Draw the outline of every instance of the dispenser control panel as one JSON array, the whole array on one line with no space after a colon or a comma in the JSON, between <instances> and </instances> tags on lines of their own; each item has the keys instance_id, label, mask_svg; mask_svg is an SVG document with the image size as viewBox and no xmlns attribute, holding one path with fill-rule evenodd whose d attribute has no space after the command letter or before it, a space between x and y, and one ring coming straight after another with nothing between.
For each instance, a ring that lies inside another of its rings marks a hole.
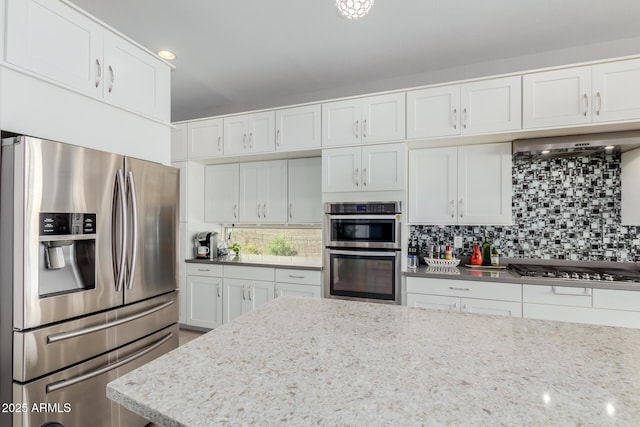
<instances>
[{"instance_id":1,"label":"dispenser control panel","mask_svg":"<svg viewBox=\"0 0 640 427\"><path fill-rule=\"evenodd\" d=\"M96 234L96 213L40 213L40 236L55 235Z\"/></svg>"}]
</instances>

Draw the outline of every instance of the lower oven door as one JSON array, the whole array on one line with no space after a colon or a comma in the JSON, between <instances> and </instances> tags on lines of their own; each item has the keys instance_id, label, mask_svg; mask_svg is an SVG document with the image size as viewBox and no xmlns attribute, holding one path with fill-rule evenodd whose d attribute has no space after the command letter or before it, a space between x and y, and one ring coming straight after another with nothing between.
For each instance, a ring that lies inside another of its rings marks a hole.
<instances>
[{"instance_id":1,"label":"lower oven door","mask_svg":"<svg viewBox=\"0 0 640 427\"><path fill-rule=\"evenodd\" d=\"M129 426L134 427L143 427L149 422L106 398L106 387L109 382L177 347L178 341L178 325L174 324L151 335L120 348L49 376L24 384L13 382L13 401L20 407L21 411L15 411L13 418L13 427L39 427L45 425L61 425L65 427L80 426L105 427Z\"/></svg>"},{"instance_id":2,"label":"lower oven door","mask_svg":"<svg viewBox=\"0 0 640 427\"><path fill-rule=\"evenodd\" d=\"M324 293L325 297L357 300L393 304L400 304L400 253L396 251L372 250L355 250L333 249L327 248L325 252L324 261Z\"/></svg>"}]
</instances>

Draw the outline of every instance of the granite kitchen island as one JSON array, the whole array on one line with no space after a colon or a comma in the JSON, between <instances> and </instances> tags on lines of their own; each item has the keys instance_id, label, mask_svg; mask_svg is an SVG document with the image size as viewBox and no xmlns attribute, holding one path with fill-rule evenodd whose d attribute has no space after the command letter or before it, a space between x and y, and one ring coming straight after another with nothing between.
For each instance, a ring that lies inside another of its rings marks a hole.
<instances>
[{"instance_id":1,"label":"granite kitchen island","mask_svg":"<svg viewBox=\"0 0 640 427\"><path fill-rule=\"evenodd\" d=\"M277 299L157 359L107 385L107 396L160 426L267 425L577 425L640 425L640 330L525 319L430 311L405 307L336 300L286 297Z\"/></svg>"}]
</instances>

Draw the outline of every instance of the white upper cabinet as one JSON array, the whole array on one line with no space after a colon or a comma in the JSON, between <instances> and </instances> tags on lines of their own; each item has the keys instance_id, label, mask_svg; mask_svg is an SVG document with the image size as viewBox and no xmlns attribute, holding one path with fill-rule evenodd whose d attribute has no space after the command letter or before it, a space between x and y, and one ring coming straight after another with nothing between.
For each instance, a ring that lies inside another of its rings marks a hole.
<instances>
[{"instance_id":1,"label":"white upper cabinet","mask_svg":"<svg viewBox=\"0 0 640 427\"><path fill-rule=\"evenodd\" d=\"M102 96L103 75L105 70L103 59L103 28L87 17L59 1L41 0L7 0L6 47L6 61L22 67L81 92L94 96Z\"/></svg>"},{"instance_id":2,"label":"white upper cabinet","mask_svg":"<svg viewBox=\"0 0 640 427\"><path fill-rule=\"evenodd\" d=\"M459 85L444 86L407 92L407 139L496 132L521 129L521 80L519 76L486 80Z\"/></svg>"},{"instance_id":3,"label":"white upper cabinet","mask_svg":"<svg viewBox=\"0 0 640 427\"><path fill-rule=\"evenodd\" d=\"M621 220L622 225L636 226L640 226L640 187L638 184L640 181L640 148L639 148L622 153L621 158Z\"/></svg>"},{"instance_id":4,"label":"white upper cabinet","mask_svg":"<svg viewBox=\"0 0 640 427\"><path fill-rule=\"evenodd\" d=\"M317 148L321 148L321 105L314 105L278 110L276 112L276 152L294 151Z\"/></svg>"},{"instance_id":5,"label":"white upper cabinet","mask_svg":"<svg viewBox=\"0 0 640 427\"><path fill-rule=\"evenodd\" d=\"M224 144L223 151L225 155L251 154L272 152L275 151L275 114L273 111L263 112L237 116L227 117L223 118L224 128L223 134Z\"/></svg>"},{"instance_id":6,"label":"white upper cabinet","mask_svg":"<svg viewBox=\"0 0 640 427\"><path fill-rule=\"evenodd\" d=\"M104 62L103 93L104 99L112 103L136 112L150 115L168 122L170 118L170 68L157 59L126 40L107 31L104 31Z\"/></svg>"},{"instance_id":7,"label":"white upper cabinet","mask_svg":"<svg viewBox=\"0 0 640 427\"><path fill-rule=\"evenodd\" d=\"M337 146L400 140L405 139L405 93L400 93L391 94L327 103L322 105L322 146Z\"/></svg>"},{"instance_id":8,"label":"white upper cabinet","mask_svg":"<svg viewBox=\"0 0 640 427\"><path fill-rule=\"evenodd\" d=\"M287 223L287 160L276 160L276 161L250 162L240 164L240 222L249 223Z\"/></svg>"},{"instance_id":9,"label":"white upper cabinet","mask_svg":"<svg viewBox=\"0 0 640 427\"><path fill-rule=\"evenodd\" d=\"M634 59L551 71L524 75L523 80L523 119L525 128L551 127L626 120L635 120L640 118L640 59Z\"/></svg>"},{"instance_id":10,"label":"white upper cabinet","mask_svg":"<svg viewBox=\"0 0 640 427\"><path fill-rule=\"evenodd\" d=\"M636 119L640 118L640 59L606 63L593 66L592 73L593 109L593 122L604 122Z\"/></svg>"},{"instance_id":11,"label":"white upper cabinet","mask_svg":"<svg viewBox=\"0 0 640 427\"><path fill-rule=\"evenodd\" d=\"M202 159L218 157L222 156L223 152L223 120L219 118L192 122L188 123L188 155L189 159Z\"/></svg>"},{"instance_id":12,"label":"white upper cabinet","mask_svg":"<svg viewBox=\"0 0 640 427\"><path fill-rule=\"evenodd\" d=\"M513 221L511 213L512 185L511 169L512 161L510 143L412 150L409 154L409 221L413 223L434 224L509 224Z\"/></svg>"},{"instance_id":13,"label":"white upper cabinet","mask_svg":"<svg viewBox=\"0 0 640 427\"><path fill-rule=\"evenodd\" d=\"M458 205L458 223L465 224L512 224L512 155L510 142L497 144L478 145L458 147L457 187Z\"/></svg>"},{"instance_id":14,"label":"white upper cabinet","mask_svg":"<svg viewBox=\"0 0 640 427\"><path fill-rule=\"evenodd\" d=\"M404 143L356 147L348 147L323 150L322 157L322 192L373 191L400 190L405 189L406 151Z\"/></svg>"},{"instance_id":15,"label":"white upper cabinet","mask_svg":"<svg viewBox=\"0 0 640 427\"><path fill-rule=\"evenodd\" d=\"M170 120L170 67L152 55L99 25L83 14L62 2L39 0L8 0L7 5L6 61L40 75L70 89L102 99L120 107L167 122Z\"/></svg>"},{"instance_id":16,"label":"white upper cabinet","mask_svg":"<svg viewBox=\"0 0 640 427\"><path fill-rule=\"evenodd\" d=\"M288 223L321 223L323 217L321 187L322 180L321 171L321 157L316 157L312 158L288 160Z\"/></svg>"},{"instance_id":17,"label":"white upper cabinet","mask_svg":"<svg viewBox=\"0 0 640 427\"><path fill-rule=\"evenodd\" d=\"M523 75L523 128L551 127L582 124L591 122L591 67L588 66Z\"/></svg>"},{"instance_id":18,"label":"white upper cabinet","mask_svg":"<svg viewBox=\"0 0 640 427\"><path fill-rule=\"evenodd\" d=\"M172 162L188 160L188 138L187 123L183 123L175 126L175 128L171 130L171 158Z\"/></svg>"},{"instance_id":19,"label":"white upper cabinet","mask_svg":"<svg viewBox=\"0 0 640 427\"><path fill-rule=\"evenodd\" d=\"M239 220L239 203L240 173L239 164L210 165L205 167L205 190L204 194L205 204L205 222L230 223L237 223Z\"/></svg>"}]
</instances>

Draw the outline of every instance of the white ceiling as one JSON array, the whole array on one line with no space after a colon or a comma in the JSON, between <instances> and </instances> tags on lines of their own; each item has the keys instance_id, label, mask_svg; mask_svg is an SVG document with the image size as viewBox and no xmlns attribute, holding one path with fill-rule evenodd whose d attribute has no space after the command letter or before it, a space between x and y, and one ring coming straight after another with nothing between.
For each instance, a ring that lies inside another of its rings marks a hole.
<instances>
[{"instance_id":1,"label":"white ceiling","mask_svg":"<svg viewBox=\"0 0 640 427\"><path fill-rule=\"evenodd\" d=\"M176 121L401 88L624 55L640 54L640 0L377 0L368 16L358 21L350 21L336 14L335 0L73 0L77 5L151 50L170 49L177 53L172 79L172 120Z\"/></svg>"}]
</instances>

